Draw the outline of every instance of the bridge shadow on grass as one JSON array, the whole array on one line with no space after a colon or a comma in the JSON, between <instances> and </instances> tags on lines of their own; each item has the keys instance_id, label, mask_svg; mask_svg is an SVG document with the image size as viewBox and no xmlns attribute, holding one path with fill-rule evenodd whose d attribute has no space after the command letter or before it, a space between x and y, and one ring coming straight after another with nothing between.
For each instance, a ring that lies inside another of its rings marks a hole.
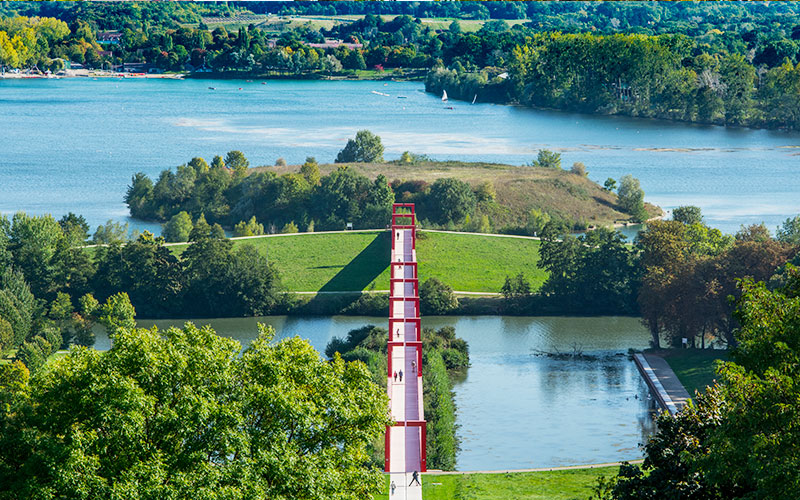
<instances>
[{"instance_id":1,"label":"bridge shadow on grass","mask_svg":"<svg viewBox=\"0 0 800 500\"><path fill-rule=\"evenodd\" d=\"M304 312L311 314L336 314L346 308L360 297L362 291L388 268L390 252L390 232L381 232L359 254L348 263L334 276L320 288L319 292L354 292L331 295L321 294L316 295L300 308Z\"/></svg>"},{"instance_id":2,"label":"bridge shadow on grass","mask_svg":"<svg viewBox=\"0 0 800 500\"><path fill-rule=\"evenodd\" d=\"M390 247L389 232L384 232L378 234L359 254L348 263L332 278L320 288L320 292L339 291L362 291L389 266Z\"/></svg>"}]
</instances>

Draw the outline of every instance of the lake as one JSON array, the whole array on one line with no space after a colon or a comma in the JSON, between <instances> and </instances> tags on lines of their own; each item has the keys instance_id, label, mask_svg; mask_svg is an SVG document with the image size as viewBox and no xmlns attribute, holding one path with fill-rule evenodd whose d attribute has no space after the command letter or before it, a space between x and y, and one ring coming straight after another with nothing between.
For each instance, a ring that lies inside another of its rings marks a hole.
<instances>
[{"instance_id":1,"label":"lake","mask_svg":"<svg viewBox=\"0 0 800 500\"><path fill-rule=\"evenodd\" d=\"M277 81L246 81L107 79L80 78L55 80L0 80L0 213L26 212L61 215L71 211L84 215L93 228L108 219L129 220L123 198L132 175L139 170L155 178L160 170L187 162L193 156L211 157L235 149L245 152L252 165L272 165L280 156L290 163L301 163L307 155L329 163L358 129L369 129L382 137L388 159L396 159L406 149L438 159L476 160L528 164L542 147L560 151L565 168L577 161L585 163L593 181L630 174L640 179L648 200L667 209L690 203L703 208L708 224L733 233L743 224L763 222L772 230L787 217L800 213L800 133L728 128L615 117L591 116L479 103L450 102L454 109L445 109L438 96L424 93L422 82ZM159 232L158 225L131 220L133 227Z\"/></svg>"},{"instance_id":2,"label":"lake","mask_svg":"<svg viewBox=\"0 0 800 500\"><path fill-rule=\"evenodd\" d=\"M642 349L647 347L649 336L636 317L519 317L483 316L479 317L430 317L423 320L423 327L455 326L457 335L468 341L472 365L463 380L457 381L454 388L461 449L457 456L457 470L487 470L530 468L629 460L642 457L639 447L653 431L652 404L646 386L626 353L629 348ZM333 336L344 336L349 330L370 324L386 327L386 318L337 316L333 317L276 317L197 320L196 325L210 324L219 334L236 339L246 346L256 338L258 321L275 327L278 339L299 334L321 352ZM584 361L561 361L535 355L537 351L554 352L572 352L576 349L594 357ZM164 328L184 323L179 320L139 320L139 326ZM98 334L97 349L108 349L110 345L107 336Z\"/></svg>"}]
</instances>

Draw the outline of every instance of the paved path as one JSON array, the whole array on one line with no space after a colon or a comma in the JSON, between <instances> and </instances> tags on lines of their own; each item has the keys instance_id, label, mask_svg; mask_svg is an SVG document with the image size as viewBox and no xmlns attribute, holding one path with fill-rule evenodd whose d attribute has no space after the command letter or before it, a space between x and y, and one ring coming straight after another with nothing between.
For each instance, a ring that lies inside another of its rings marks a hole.
<instances>
[{"instance_id":1,"label":"paved path","mask_svg":"<svg viewBox=\"0 0 800 500\"><path fill-rule=\"evenodd\" d=\"M667 410L673 416L686 405L690 396L672 369L662 357L651 354L644 354L636 353L634 357L636 365L661 407Z\"/></svg>"}]
</instances>

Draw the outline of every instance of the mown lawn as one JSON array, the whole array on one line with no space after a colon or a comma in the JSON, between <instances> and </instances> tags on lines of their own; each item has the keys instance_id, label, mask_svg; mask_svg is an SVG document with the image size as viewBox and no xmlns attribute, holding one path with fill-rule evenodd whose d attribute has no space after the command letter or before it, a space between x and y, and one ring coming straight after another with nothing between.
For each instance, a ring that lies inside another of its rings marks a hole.
<instances>
[{"instance_id":1,"label":"mown lawn","mask_svg":"<svg viewBox=\"0 0 800 500\"><path fill-rule=\"evenodd\" d=\"M601 468L540 472L484 474L434 475L422 474L423 496L426 500L480 500L511 499L584 500L590 497L593 487L600 476L610 477L618 473L618 466ZM386 484L387 492L374 498L380 500L394 500L388 495L389 480L387 475Z\"/></svg>"},{"instance_id":2,"label":"mown lawn","mask_svg":"<svg viewBox=\"0 0 800 500\"><path fill-rule=\"evenodd\" d=\"M707 386L712 385L716 375L714 368L716 360L728 360L728 351L712 349L673 349L659 353L668 363L691 396L695 395L695 390L703 392Z\"/></svg>"},{"instance_id":3,"label":"mown lawn","mask_svg":"<svg viewBox=\"0 0 800 500\"><path fill-rule=\"evenodd\" d=\"M388 266L389 246L388 231L329 234L309 234L236 240L236 245L251 243L278 267L284 284L289 291L357 291L369 289L386 290L389 286L389 270ZM528 278L534 290L539 288L546 278L546 272L537 267L539 244L536 240L460 234L427 233L417 243L417 256L421 281L434 276L459 291L476 292L499 292L506 275L514 276L521 272ZM180 254L185 246L172 246L175 252Z\"/></svg>"}]
</instances>

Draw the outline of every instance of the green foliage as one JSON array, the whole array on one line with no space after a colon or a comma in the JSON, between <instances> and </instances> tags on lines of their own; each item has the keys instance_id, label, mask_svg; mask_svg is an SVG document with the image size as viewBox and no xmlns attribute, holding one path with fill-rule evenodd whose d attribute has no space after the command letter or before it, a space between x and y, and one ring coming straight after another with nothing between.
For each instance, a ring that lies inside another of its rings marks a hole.
<instances>
[{"instance_id":1,"label":"green foliage","mask_svg":"<svg viewBox=\"0 0 800 500\"><path fill-rule=\"evenodd\" d=\"M454 223L460 223L468 216L474 213L477 203L476 197L469 184L455 178L442 178L437 180L431 185L428 200L426 207L431 219L441 224Z\"/></svg>"},{"instance_id":2,"label":"green foliage","mask_svg":"<svg viewBox=\"0 0 800 500\"><path fill-rule=\"evenodd\" d=\"M163 229L162 235L167 242L184 242L189 240L189 237L193 227L191 216L186 211L182 211L171 217Z\"/></svg>"},{"instance_id":3,"label":"green foliage","mask_svg":"<svg viewBox=\"0 0 800 500\"><path fill-rule=\"evenodd\" d=\"M12 326L8 321L1 317L0 318L0 352L4 351L9 348L13 345L14 337L14 332Z\"/></svg>"},{"instance_id":4,"label":"green foliage","mask_svg":"<svg viewBox=\"0 0 800 500\"><path fill-rule=\"evenodd\" d=\"M135 328L136 324L135 319L136 313L134 308L131 304L129 297L126 292L120 292L108 298L97 313L99 323L103 325L109 333L109 335L113 335L120 329L130 329Z\"/></svg>"},{"instance_id":5,"label":"green foliage","mask_svg":"<svg viewBox=\"0 0 800 500\"><path fill-rule=\"evenodd\" d=\"M426 315L443 315L449 313L458 307L458 300L453 293L453 289L436 278L428 278L419 288L419 295L421 312Z\"/></svg>"},{"instance_id":6,"label":"green foliage","mask_svg":"<svg viewBox=\"0 0 800 500\"><path fill-rule=\"evenodd\" d=\"M703 223L702 213L700 207L694 206L681 206L673 209L673 220L680 222L686 225L699 224Z\"/></svg>"},{"instance_id":7,"label":"green foliage","mask_svg":"<svg viewBox=\"0 0 800 500\"><path fill-rule=\"evenodd\" d=\"M243 176L249 167L249 162L243 153L237 150L233 150L228 152L224 160L225 167L234 172L235 175L239 176Z\"/></svg>"},{"instance_id":8,"label":"green foliage","mask_svg":"<svg viewBox=\"0 0 800 500\"><path fill-rule=\"evenodd\" d=\"M265 327L243 355L239 343L215 334L209 327L199 329L188 323L184 328L164 331L120 329L109 352L78 349L37 375L35 384L13 383L20 387L0 410L0 495L69 495L78 490L93 498L109 498L126 491L140 498L327 498L362 499L378 491L381 476L379 470L366 466L368 445L383 432L387 423L385 393L372 383L368 372L360 363L324 362L308 343L296 337L272 344L274 332Z\"/></svg>"},{"instance_id":9,"label":"green foliage","mask_svg":"<svg viewBox=\"0 0 800 500\"><path fill-rule=\"evenodd\" d=\"M532 162L532 166L537 167L546 168L561 169L561 154L545 149L543 149L538 151L537 159Z\"/></svg>"},{"instance_id":10,"label":"green foliage","mask_svg":"<svg viewBox=\"0 0 800 500\"><path fill-rule=\"evenodd\" d=\"M549 276L542 289L542 293L550 295L568 310L609 314L621 312L634 313L637 309L636 300L639 286L640 270L636 252L625 244L625 237L611 229L601 227L580 237L566 237L560 240L549 238L543 240L541 250L541 265L549 271Z\"/></svg>"},{"instance_id":11,"label":"green foliage","mask_svg":"<svg viewBox=\"0 0 800 500\"><path fill-rule=\"evenodd\" d=\"M612 178L607 178L607 179L604 183L604 189L607 191L612 191L616 189L617 185L616 181Z\"/></svg>"},{"instance_id":12,"label":"green foliage","mask_svg":"<svg viewBox=\"0 0 800 500\"><path fill-rule=\"evenodd\" d=\"M111 244L124 242L129 240L129 227L128 223L121 223L108 220L105 224L98 227L92 238L92 242L95 244Z\"/></svg>"},{"instance_id":13,"label":"green foliage","mask_svg":"<svg viewBox=\"0 0 800 500\"><path fill-rule=\"evenodd\" d=\"M298 233L299 232L299 228L297 226L294 222L295 221L291 221L286 224L285 224L281 230L281 233L286 234Z\"/></svg>"},{"instance_id":14,"label":"green foliage","mask_svg":"<svg viewBox=\"0 0 800 500\"><path fill-rule=\"evenodd\" d=\"M452 397L452 385L441 352L436 350L426 349L423 353L423 361L422 365L424 412L427 422L427 462L429 467L450 470L454 469L456 453L458 449L458 444L455 432L455 404Z\"/></svg>"},{"instance_id":15,"label":"green foliage","mask_svg":"<svg viewBox=\"0 0 800 500\"><path fill-rule=\"evenodd\" d=\"M384 148L379 137L368 130L361 130L356 133L355 139L349 139L344 149L340 151L336 158L336 163L360 162L365 163L383 163L383 158Z\"/></svg>"},{"instance_id":16,"label":"green foliage","mask_svg":"<svg viewBox=\"0 0 800 500\"><path fill-rule=\"evenodd\" d=\"M786 219L776 232L776 240L793 245L800 245L800 216L794 216L796 217Z\"/></svg>"},{"instance_id":17,"label":"green foliage","mask_svg":"<svg viewBox=\"0 0 800 500\"><path fill-rule=\"evenodd\" d=\"M587 177L588 173L585 166L582 162L574 162L570 170L570 172L576 175L578 175L582 177Z\"/></svg>"},{"instance_id":18,"label":"green foliage","mask_svg":"<svg viewBox=\"0 0 800 500\"><path fill-rule=\"evenodd\" d=\"M626 212L630 213L634 221L639 222L644 222L647 218L647 213L644 207L644 192L640 186L639 180L634 178L629 174L621 178L618 190L618 198L620 207Z\"/></svg>"},{"instance_id":19,"label":"green foliage","mask_svg":"<svg viewBox=\"0 0 800 500\"><path fill-rule=\"evenodd\" d=\"M316 186L320 184L320 180L321 176L318 164L314 157L307 157L304 163L300 169L300 173L306 181L310 186Z\"/></svg>"},{"instance_id":20,"label":"green foliage","mask_svg":"<svg viewBox=\"0 0 800 500\"><path fill-rule=\"evenodd\" d=\"M248 222L241 221L234 226L234 237L242 237L260 235L264 235L264 228L263 224L258 223L255 216L252 216Z\"/></svg>"}]
</instances>

